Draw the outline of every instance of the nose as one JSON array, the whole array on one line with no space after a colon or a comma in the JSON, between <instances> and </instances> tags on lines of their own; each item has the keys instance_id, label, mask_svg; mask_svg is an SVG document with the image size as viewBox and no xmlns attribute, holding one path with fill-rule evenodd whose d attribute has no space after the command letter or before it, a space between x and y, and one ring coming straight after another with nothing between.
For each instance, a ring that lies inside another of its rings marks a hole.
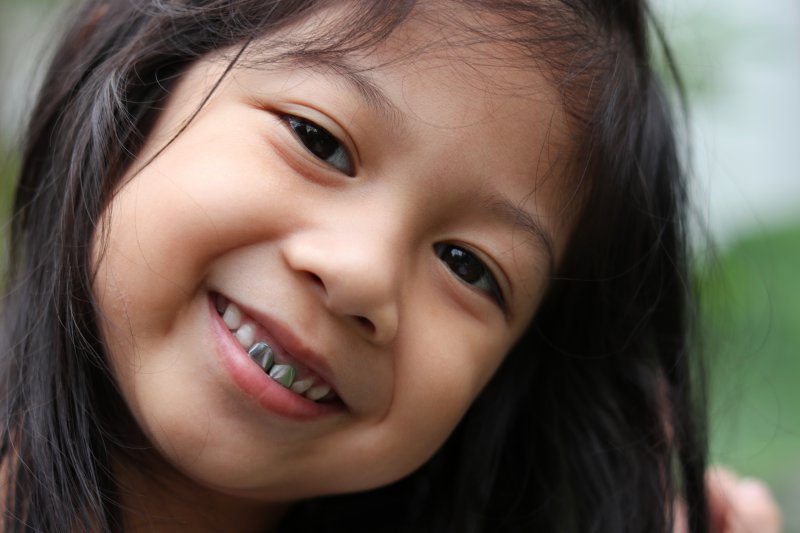
<instances>
[{"instance_id":1,"label":"nose","mask_svg":"<svg viewBox=\"0 0 800 533\"><path fill-rule=\"evenodd\" d=\"M400 269L397 257L393 256L385 238L375 232L363 231L358 234L340 232L333 234L326 232L316 233L312 231L293 235L284 243L283 254L286 262L293 271L301 277L301 281L317 292L325 305L333 314L343 318L364 337L374 344L388 344L396 337L399 323L399 310L398 306Z\"/></svg>"}]
</instances>

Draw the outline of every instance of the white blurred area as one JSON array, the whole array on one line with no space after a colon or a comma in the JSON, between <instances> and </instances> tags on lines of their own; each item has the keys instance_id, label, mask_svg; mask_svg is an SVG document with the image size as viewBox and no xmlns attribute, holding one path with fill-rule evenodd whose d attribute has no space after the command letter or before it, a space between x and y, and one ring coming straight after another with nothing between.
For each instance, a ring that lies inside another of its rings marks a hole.
<instances>
[{"instance_id":1,"label":"white blurred area","mask_svg":"<svg viewBox=\"0 0 800 533\"><path fill-rule=\"evenodd\" d=\"M771 0L765 3L746 0L657 0L655 6L675 50L679 67L686 79L689 90L694 178L694 201L707 221L712 238L723 245L738 235L755 232L786 222L800 222L800 2L796 0Z\"/></svg>"},{"instance_id":2,"label":"white blurred area","mask_svg":"<svg viewBox=\"0 0 800 533\"><path fill-rule=\"evenodd\" d=\"M54 41L59 33L59 22L63 22L63 16L67 7L77 2L68 0L0 0L0 152L18 147L20 133L34 102L35 93L46 62L53 50Z\"/></svg>"},{"instance_id":3,"label":"white blurred area","mask_svg":"<svg viewBox=\"0 0 800 533\"><path fill-rule=\"evenodd\" d=\"M738 235L757 231L789 220L800 221L800 1L796 0L654 0L655 8L666 30L689 88L694 179L694 200L714 240L723 245ZM32 106L34 81L63 16L64 0L0 0L0 148L14 145L25 113Z\"/></svg>"}]
</instances>

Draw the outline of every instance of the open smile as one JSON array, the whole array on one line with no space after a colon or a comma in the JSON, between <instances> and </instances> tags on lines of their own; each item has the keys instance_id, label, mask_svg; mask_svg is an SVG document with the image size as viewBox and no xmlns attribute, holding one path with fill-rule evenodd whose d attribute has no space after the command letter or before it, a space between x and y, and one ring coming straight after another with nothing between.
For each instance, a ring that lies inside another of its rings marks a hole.
<instances>
[{"instance_id":1,"label":"open smile","mask_svg":"<svg viewBox=\"0 0 800 533\"><path fill-rule=\"evenodd\" d=\"M233 340L228 346L235 346L239 356L234 368L234 376L239 384L259 400L265 407L293 416L305 417L341 410L345 407L331 383L321 376L301 360L310 358L308 353L293 353L281 341L277 332L269 330L267 326L249 314L240 306L219 293L213 293L211 297L214 310L227 331L227 336ZM261 379L254 375L254 369L260 373ZM246 365L242 365L243 355L247 358Z\"/></svg>"}]
</instances>

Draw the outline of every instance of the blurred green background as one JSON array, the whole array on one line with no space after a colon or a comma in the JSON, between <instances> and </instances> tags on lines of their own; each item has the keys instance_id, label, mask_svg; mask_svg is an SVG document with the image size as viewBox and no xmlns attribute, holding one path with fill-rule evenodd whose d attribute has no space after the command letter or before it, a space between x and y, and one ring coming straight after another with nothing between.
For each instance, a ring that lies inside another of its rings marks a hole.
<instances>
[{"instance_id":1,"label":"blurred green background","mask_svg":"<svg viewBox=\"0 0 800 533\"><path fill-rule=\"evenodd\" d=\"M786 533L800 533L800 259L800 3L795 0L771 0L768 4L743 0L658 0L655 5L688 86L691 110L690 137L693 160L693 197L698 213L695 248L703 318L702 339L709 356L711 381L710 418L712 460L734 467L741 475L761 477L769 483L783 509ZM0 246L3 246L21 125L30 106L52 28L58 28L60 0L0 0L0 229Z\"/></svg>"},{"instance_id":2,"label":"blurred green background","mask_svg":"<svg viewBox=\"0 0 800 533\"><path fill-rule=\"evenodd\" d=\"M695 246L702 315L702 341L709 356L711 460L730 466L741 474L766 479L780 503L787 533L800 533L800 285L800 1L778 0L760 3L747 0L658 0L655 5L687 85L690 103L690 143L693 159L693 200L699 212Z\"/></svg>"}]
</instances>

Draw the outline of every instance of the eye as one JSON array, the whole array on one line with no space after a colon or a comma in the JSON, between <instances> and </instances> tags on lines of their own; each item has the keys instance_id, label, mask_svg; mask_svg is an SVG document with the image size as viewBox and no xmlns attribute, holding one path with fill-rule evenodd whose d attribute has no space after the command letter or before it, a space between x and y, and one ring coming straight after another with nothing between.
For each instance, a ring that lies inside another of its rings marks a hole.
<instances>
[{"instance_id":1,"label":"eye","mask_svg":"<svg viewBox=\"0 0 800 533\"><path fill-rule=\"evenodd\" d=\"M341 172L352 177L354 173L352 160L346 149L338 139L322 127L310 121L291 115L284 115L282 118L298 139L311 154Z\"/></svg>"},{"instance_id":2,"label":"eye","mask_svg":"<svg viewBox=\"0 0 800 533\"><path fill-rule=\"evenodd\" d=\"M461 247L446 243L438 243L434 248L436 253L452 272L464 282L487 294L505 313L506 309L505 300L495 278L489 269L476 255Z\"/></svg>"}]
</instances>

